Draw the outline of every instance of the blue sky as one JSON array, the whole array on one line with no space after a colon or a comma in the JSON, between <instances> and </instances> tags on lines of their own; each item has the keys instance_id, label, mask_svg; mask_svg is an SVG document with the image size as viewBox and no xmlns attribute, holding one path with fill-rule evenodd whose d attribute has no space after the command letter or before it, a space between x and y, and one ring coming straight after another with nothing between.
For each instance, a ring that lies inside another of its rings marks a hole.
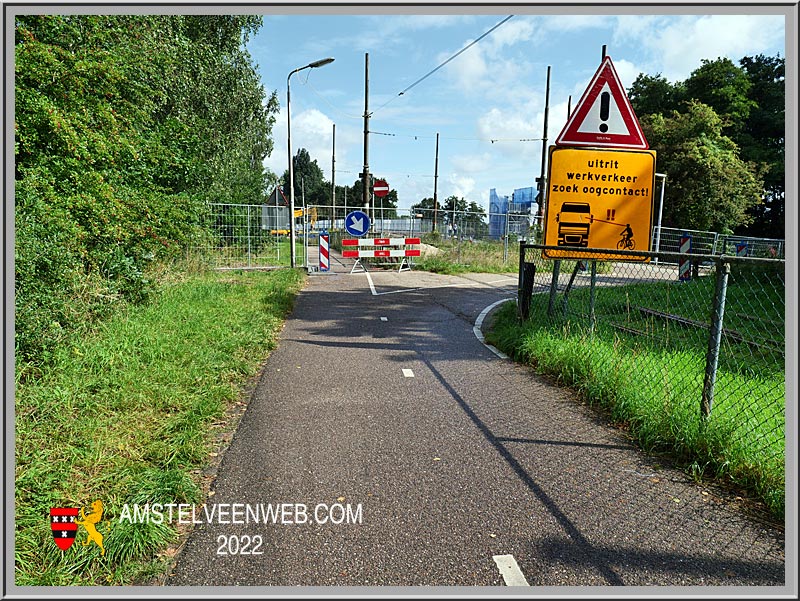
<instances>
[{"instance_id":1,"label":"blue sky","mask_svg":"<svg viewBox=\"0 0 800 601\"><path fill-rule=\"evenodd\" d=\"M540 172L547 68L551 66L548 144L552 143L566 122L569 102L573 110L600 64L604 44L624 87L629 88L639 73L661 74L671 82L683 80L706 59L729 58L737 64L740 58L759 54L785 56L785 7L651 7L655 11L685 10L685 14L588 14L591 9L580 7L585 14L566 15L566 7L515 7L515 12L473 13L464 5L458 14L432 14L434 7L398 7L393 14L337 14L335 7L323 7L328 14L301 14L265 15L263 28L248 46L268 92L276 91L281 105L274 129L275 150L264 164L280 176L287 167L286 77L292 70L324 57L336 58L332 64L299 72L291 76L291 124L293 152L305 147L330 181L333 123L336 127L336 184L352 184L362 170L365 54L369 53L369 107L370 113L369 170L397 190L401 209L433 195L436 136L439 132L438 199L454 194L487 207L490 187L509 197L514 189L532 186ZM408 91L398 94L511 14L513 18Z\"/></svg>"}]
</instances>

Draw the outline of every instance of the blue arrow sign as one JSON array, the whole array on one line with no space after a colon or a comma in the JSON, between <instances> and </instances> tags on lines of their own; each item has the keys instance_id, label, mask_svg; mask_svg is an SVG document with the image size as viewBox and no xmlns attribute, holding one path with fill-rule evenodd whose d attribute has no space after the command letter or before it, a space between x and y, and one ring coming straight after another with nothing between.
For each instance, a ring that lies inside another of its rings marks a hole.
<instances>
[{"instance_id":1,"label":"blue arrow sign","mask_svg":"<svg viewBox=\"0 0 800 601\"><path fill-rule=\"evenodd\" d=\"M363 211L356 210L351 212L346 216L344 226L346 230L350 235L357 236L361 236L365 234L369 231L371 224L369 216Z\"/></svg>"}]
</instances>

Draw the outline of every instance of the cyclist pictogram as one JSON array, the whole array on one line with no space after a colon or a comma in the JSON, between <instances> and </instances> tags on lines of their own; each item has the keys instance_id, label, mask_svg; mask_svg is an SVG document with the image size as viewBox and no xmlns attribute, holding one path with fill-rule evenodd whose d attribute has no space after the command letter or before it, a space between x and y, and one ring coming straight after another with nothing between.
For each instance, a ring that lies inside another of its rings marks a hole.
<instances>
[{"instance_id":1,"label":"cyclist pictogram","mask_svg":"<svg viewBox=\"0 0 800 601\"><path fill-rule=\"evenodd\" d=\"M623 250L633 250L635 247L635 243L633 239L633 232L630 226L631 225L627 223L621 234L621 238L617 243L617 249Z\"/></svg>"}]
</instances>

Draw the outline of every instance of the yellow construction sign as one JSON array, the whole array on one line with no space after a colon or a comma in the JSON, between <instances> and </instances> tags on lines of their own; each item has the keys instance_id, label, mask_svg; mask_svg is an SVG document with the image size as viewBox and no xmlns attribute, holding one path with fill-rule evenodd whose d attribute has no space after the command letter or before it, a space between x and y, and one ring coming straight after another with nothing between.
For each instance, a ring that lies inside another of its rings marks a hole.
<instances>
[{"instance_id":1,"label":"yellow construction sign","mask_svg":"<svg viewBox=\"0 0 800 601\"><path fill-rule=\"evenodd\" d=\"M551 146L545 220L544 245L595 249L650 250L656 151L651 150L619 150L559 147ZM603 253L581 253L565 250L548 250L543 255L548 258L610 258ZM635 256L626 260L646 260Z\"/></svg>"}]
</instances>

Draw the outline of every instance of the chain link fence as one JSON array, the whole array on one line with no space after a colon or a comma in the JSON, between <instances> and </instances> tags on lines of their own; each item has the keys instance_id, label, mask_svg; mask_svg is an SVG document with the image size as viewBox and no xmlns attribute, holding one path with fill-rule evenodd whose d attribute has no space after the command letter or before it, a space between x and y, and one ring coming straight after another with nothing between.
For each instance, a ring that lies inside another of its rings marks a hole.
<instances>
[{"instance_id":1,"label":"chain link fence","mask_svg":"<svg viewBox=\"0 0 800 601\"><path fill-rule=\"evenodd\" d=\"M591 394L608 399L616 412L632 406L633 425L656 447L664 446L706 464L755 489L773 506L783 506L785 439L785 260L737 256L569 249L520 243L518 315L532 331L533 361L543 364L555 361L572 346L578 358L571 381ZM689 262L695 269L684 269Z\"/></svg>"}]
</instances>

